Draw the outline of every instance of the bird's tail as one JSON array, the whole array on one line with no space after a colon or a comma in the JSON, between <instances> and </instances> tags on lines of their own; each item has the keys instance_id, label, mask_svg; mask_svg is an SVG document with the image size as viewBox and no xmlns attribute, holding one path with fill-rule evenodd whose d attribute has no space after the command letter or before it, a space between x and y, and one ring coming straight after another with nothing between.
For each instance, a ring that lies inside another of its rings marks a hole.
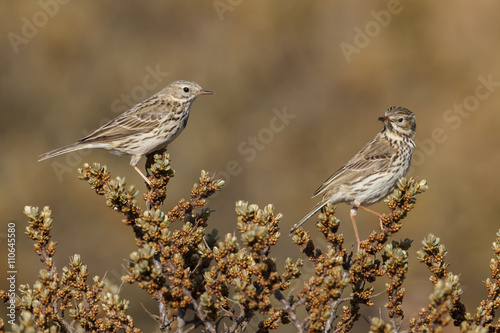
<instances>
[{"instance_id":1,"label":"bird's tail","mask_svg":"<svg viewBox=\"0 0 500 333\"><path fill-rule=\"evenodd\" d=\"M324 206L325 206L328 201L321 201L312 208L300 221L293 226L290 232L290 236L292 236L295 231L299 228L310 218Z\"/></svg>"},{"instance_id":2,"label":"bird's tail","mask_svg":"<svg viewBox=\"0 0 500 333\"><path fill-rule=\"evenodd\" d=\"M88 148L88 146L79 142L76 142L76 143L56 149L47 153L40 155L38 160L39 162L53 157L67 153L78 150Z\"/></svg>"}]
</instances>

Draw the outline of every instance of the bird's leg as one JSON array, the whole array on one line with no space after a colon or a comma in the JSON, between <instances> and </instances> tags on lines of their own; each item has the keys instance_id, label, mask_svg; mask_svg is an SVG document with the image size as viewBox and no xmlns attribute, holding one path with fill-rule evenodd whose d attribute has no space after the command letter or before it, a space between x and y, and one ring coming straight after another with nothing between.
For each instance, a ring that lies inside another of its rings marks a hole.
<instances>
[{"instance_id":1,"label":"bird's leg","mask_svg":"<svg viewBox=\"0 0 500 333\"><path fill-rule=\"evenodd\" d=\"M153 186L151 182L137 166L138 165L132 165L133 167L141 176L146 182L148 185L148 191L149 193L152 189L153 191ZM146 202L146 207L149 212L151 208L151 205L149 199L149 195L148 195L145 200ZM147 168L147 161L146 164L146 173L148 169ZM149 156L147 158L149 161Z\"/></svg>"},{"instance_id":2,"label":"bird's leg","mask_svg":"<svg viewBox=\"0 0 500 333\"><path fill-rule=\"evenodd\" d=\"M379 225L381 230L383 230L382 218L382 214L379 213L367 208L363 206L357 206L357 207L362 209L372 214L376 215L379 219Z\"/></svg>"},{"instance_id":3,"label":"bird's leg","mask_svg":"<svg viewBox=\"0 0 500 333\"><path fill-rule=\"evenodd\" d=\"M355 217L357 213L357 209L358 207L354 206L350 211L350 216L353 226L355 233L355 234L357 241L357 249L359 252L360 246L360 239L357 227L355 220Z\"/></svg>"},{"instance_id":4,"label":"bird's leg","mask_svg":"<svg viewBox=\"0 0 500 333\"><path fill-rule=\"evenodd\" d=\"M151 182L137 166L138 165L133 165L132 167L137 171L150 187L152 187L152 183Z\"/></svg>"}]
</instances>

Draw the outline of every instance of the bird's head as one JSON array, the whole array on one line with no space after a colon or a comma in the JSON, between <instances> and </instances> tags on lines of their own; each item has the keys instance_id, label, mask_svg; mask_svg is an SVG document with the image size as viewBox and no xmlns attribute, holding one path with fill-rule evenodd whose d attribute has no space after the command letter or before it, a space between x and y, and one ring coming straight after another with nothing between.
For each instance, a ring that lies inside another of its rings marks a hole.
<instances>
[{"instance_id":1,"label":"bird's head","mask_svg":"<svg viewBox=\"0 0 500 333\"><path fill-rule=\"evenodd\" d=\"M396 106L387 109L384 116L377 119L384 122L384 129L395 133L409 137L410 139L414 137L416 132L416 126L415 115L409 110L405 108Z\"/></svg>"},{"instance_id":2,"label":"bird's head","mask_svg":"<svg viewBox=\"0 0 500 333\"><path fill-rule=\"evenodd\" d=\"M199 96L202 95L210 95L215 93L211 91L205 90L198 84L194 82L190 81L179 80L174 82L169 85L162 91L165 96L169 96L177 100L187 102L191 102Z\"/></svg>"}]
</instances>

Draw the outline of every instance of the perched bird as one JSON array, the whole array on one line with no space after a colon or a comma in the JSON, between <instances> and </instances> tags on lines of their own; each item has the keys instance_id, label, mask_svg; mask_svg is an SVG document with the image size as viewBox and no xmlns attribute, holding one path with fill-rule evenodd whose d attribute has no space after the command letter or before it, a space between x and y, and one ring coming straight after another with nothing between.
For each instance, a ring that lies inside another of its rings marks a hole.
<instances>
[{"instance_id":1,"label":"perched bird","mask_svg":"<svg viewBox=\"0 0 500 333\"><path fill-rule=\"evenodd\" d=\"M415 146L413 139L416 132L415 115L408 109L401 107L391 107L385 111L385 116L377 118L383 122L383 129L370 141L350 160L330 177L314 192L313 197L323 194L322 200L303 218L292 228L290 236L313 215L329 202L333 204L342 203L347 203L353 206L350 212L350 216L352 221L359 248L360 240L355 220L357 209L361 208L380 217L382 215L365 207L380 201L394 189L398 180L406 175L410 166L412 151Z\"/></svg>"},{"instance_id":2,"label":"perched bird","mask_svg":"<svg viewBox=\"0 0 500 333\"><path fill-rule=\"evenodd\" d=\"M127 111L96 130L92 133L73 144L51 151L40 156L39 161L63 154L82 149L95 148L104 148L117 155L126 154L131 155L130 165L140 174L150 186L151 182L137 166L141 157L165 148L181 133L186 126L188 119L191 105L198 96L213 94L213 92L202 89L200 85L194 82L180 80L172 83L151 97L137 104Z\"/></svg>"}]
</instances>

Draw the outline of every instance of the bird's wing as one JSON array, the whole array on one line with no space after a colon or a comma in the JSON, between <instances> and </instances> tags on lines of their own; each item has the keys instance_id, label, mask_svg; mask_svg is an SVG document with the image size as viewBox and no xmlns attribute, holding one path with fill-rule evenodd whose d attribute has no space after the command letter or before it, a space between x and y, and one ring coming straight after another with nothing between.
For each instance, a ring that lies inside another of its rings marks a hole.
<instances>
[{"instance_id":1,"label":"bird's wing","mask_svg":"<svg viewBox=\"0 0 500 333\"><path fill-rule=\"evenodd\" d=\"M328 188L338 186L342 184L346 184L359 177L365 176L382 169L389 165L395 153L394 149L381 133L369 142L350 160L343 166L333 174L314 192L313 197L314 197L324 192Z\"/></svg>"},{"instance_id":2,"label":"bird's wing","mask_svg":"<svg viewBox=\"0 0 500 333\"><path fill-rule=\"evenodd\" d=\"M166 103L163 99L155 98L157 96L152 96L152 97L137 105L121 115L99 128L89 135L79 140L78 142L106 142L118 139L138 133L148 132L158 126L158 121L162 114L157 110L165 108L162 105Z\"/></svg>"}]
</instances>

